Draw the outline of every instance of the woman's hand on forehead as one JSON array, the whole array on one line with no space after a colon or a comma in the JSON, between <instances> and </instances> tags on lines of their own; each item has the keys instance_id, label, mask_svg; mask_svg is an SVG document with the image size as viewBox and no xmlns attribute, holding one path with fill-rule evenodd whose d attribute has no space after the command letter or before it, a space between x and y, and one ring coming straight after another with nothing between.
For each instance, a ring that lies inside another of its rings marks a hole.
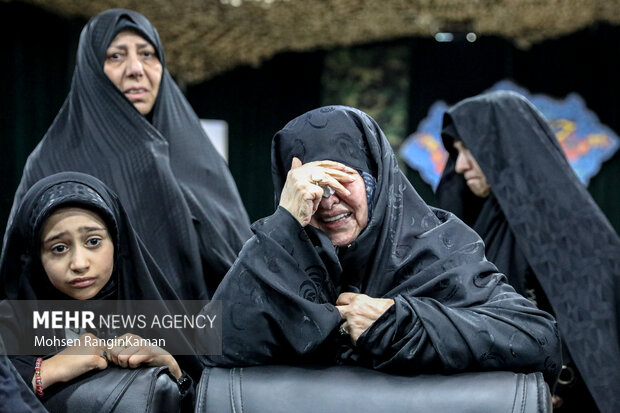
<instances>
[{"instance_id":1,"label":"woman's hand on forehead","mask_svg":"<svg viewBox=\"0 0 620 413\"><path fill-rule=\"evenodd\" d=\"M309 162L304 165L296 156L292 162L280 199L280 206L286 209L304 226L308 225L324 194L323 186L329 186L338 194L342 196L349 196L351 192L342 185L355 181L354 175L358 172L343 164L333 161L326 160Z\"/></svg>"}]
</instances>

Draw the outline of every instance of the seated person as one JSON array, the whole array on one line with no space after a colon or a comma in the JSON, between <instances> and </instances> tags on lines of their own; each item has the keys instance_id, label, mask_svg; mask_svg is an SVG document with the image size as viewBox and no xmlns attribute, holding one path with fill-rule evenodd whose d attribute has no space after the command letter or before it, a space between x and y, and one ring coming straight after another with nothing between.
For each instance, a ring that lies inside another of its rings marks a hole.
<instances>
[{"instance_id":1,"label":"seated person","mask_svg":"<svg viewBox=\"0 0 620 413\"><path fill-rule=\"evenodd\" d=\"M555 319L515 292L484 254L484 245L477 234L452 214L427 206L400 170L391 147L377 123L365 113L349 107L337 106L315 109L289 122L272 140L272 174L278 207L274 214L253 224L254 233L213 297L222 302L222 354L204 357L206 365L235 366L280 363L353 364L400 374L441 373L487 370L542 371L548 381L554 381L561 362Z\"/></svg>"},{"instance_id":2,"label":"seated person","mask_svg":"<svg viewBox=\"0 0 620 413\"><path fill-rule=\"evenodd\" d=\"M76 172L54 174L38 182L24 196L7 235L7 244L0 266L0 272L14 293L7 298L13 300L115 300L119 303L132 303L128 300L177 300L177 297L136 235L117 197L95 178ZM25 381L30 384L39 396L53 394L60 386L55 384L67 382L91 371L104 369L113 364L125 368L134 368L138 366L168 366L172 374L179 382L181 391L185 392L191 382L174 357L160 347L132 345L138 340L129 340L125 346L106 347L86 344L86 340L80 340L77 345L69 346L54 354L9 357ZM0 311L4 327L0 333L5 338L19 343L20 323L15 321L16 326L10 325L10 306L2 305ZM40 384L35 376L35 366L40 362ZM188 356L184 356L190 368L194 365ZM69 338L70 331L64 330L65 337ZM81 337L92 332L79 333Z\"/></svg>"},{"instance_id":3,"label":"seated person","mask_svg":"<svg viewBox=\"0 0 620 413\"><path fill-rule=\"evenodd\" d=\"M442 136L449 158L437 191L440 206L454 212L479 233L485 243L487 257L506 275L511 285L542 308L556 316L564 345L564 366L553 402L560 412L597 412L590 392L602 412L620 412L620 398L615 390L620 382L619 296L620 292L620 240L611 225L572 170L557 139L540 113L522 96L512 92L494 92L464 100L448 110L444 117Z\"/></svg>"}]
</instances>

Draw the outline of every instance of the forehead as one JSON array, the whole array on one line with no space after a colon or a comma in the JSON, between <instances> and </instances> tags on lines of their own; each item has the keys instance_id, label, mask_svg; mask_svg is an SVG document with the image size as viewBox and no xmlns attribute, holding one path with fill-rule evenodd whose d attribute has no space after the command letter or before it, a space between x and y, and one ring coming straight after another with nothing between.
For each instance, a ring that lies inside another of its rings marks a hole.
<instances>
[{"instance_id":1,"label":"forehead","mask_svg":"<svg viewBox=\"0 0 620 413\"><path fill-rule=\"evenodd\" d=\"M56 210L48 217L44 224L42 234L44 235L53 230L67 230L72 229L73 226L84 225L107 228L102 218L96 213L90 210L77 207L64 207Z\"/></svg>"},{"instance_id":2,"label":"forehead","mask_svg":"<svg viewBox=\"0 0 620 413\"><path fill-rule=\"evenodd\" d=\"M118 47L132 45L136 45L139 47L153 46L150 42L137 32L130 29L126 29L119 32L110 43L109 47Z\"/></svg>"}]
</instances>

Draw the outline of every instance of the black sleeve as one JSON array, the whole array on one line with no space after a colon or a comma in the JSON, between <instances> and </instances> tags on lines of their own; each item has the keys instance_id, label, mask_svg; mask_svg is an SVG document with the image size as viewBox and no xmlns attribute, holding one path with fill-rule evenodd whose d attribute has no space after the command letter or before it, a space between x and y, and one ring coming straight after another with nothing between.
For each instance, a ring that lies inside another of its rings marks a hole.
<instances>
[{"instance_id":1,"label":"black sleeve","mask_svg":"<svg viewBox=\"0 0 620 413\"><path fill-rule=\"evenodd\" d=\"M207 365L222 365L226 366L249 365L296 360L311 353L322 344L339 323L341 319L338 311L326 296L323 287L327 273L305 231L294 217L280 206L273 215L259 221L252 226L254 235L244 246L238 258L216 291L213 300L221 300L222 310L222 356L206 356L205 361Z\"/></svg>"},{"instance_id":2,"label":"black sleeve","mask_svg":"<svg viewBox=\"0 0 620 413\"><path fill-rule=\"evenodd\" d=\"M446 373L471 370L509 370L526 372L541 371L549 383L553 383L561 365L560 345L556 323L552 316L536 307L507 284L503 275L495 271L493 264L486 262L487 272L476 274L469 268L454 268L447 273L458 274L459 281L452 283L452 289L436 288L442 283L438 279L432 287L420 294L402 292L394 297L395 304L361 335L357 342L358 349L369 358L373 368L410 374L430 371Z\"/></svg>"},{"instance_id":3,"label":"black sleeve","mask_svg":"<svg viewBox=\"0 0 620 413\"><path fill-rule=\"evenodd\" d=\"M0 356L0 395L2 395L2 409L8 411L46 412L45 409L35 395L31 385L32 378L34 374L34 368L36 357L28 356Z\"/></svg>"}]
</instances>

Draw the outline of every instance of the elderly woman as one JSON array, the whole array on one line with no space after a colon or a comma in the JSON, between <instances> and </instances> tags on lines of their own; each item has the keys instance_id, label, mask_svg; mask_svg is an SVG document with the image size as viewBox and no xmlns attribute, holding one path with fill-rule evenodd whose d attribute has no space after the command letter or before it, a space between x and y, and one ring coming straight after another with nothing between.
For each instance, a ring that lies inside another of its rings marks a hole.
<instances>
[{"instance_id":1,"label":"elderly woman","mask_svg":"<svg viewBox=\"0 0 620 413\"><path fill-rule=\"evenodd\" d=\"M516 289L556 316L564 344L564 365L554 399L559 412L593 412L597 410L591 395L602 412L620 412L620 398L617 391L620 381L619 298L620 290L620 240L610 224L571 169L555 136L540 113L524 97L512 92L495 92L463 100L445 114L442 135L444 144L450 155L437 192L441 207L454 211L478 232L486 244L486 254Z\"/></svg>"},{"instance_id":2,"label":"elderly woman","mask_svg":"<svg viewBox=\"0 0 620 413\"><path fill-rule=\"evenodd\" d=\"M248 218L227 165L216 151L203 130L196 115L166 69L163 49L157 31L143 15L130 10L112 9L93 17L82 31L77 53L77 62L69 95L51 127L29 158L15 196L9 226L24 194L37 180L54 173L65 171L81 171L99 178L118 194L129 214L138 233L181 298L194 299L209 298L235 258L244 242L251 235Z\"/></svg>"},{"instance_id":3,"label":"elderly woman","mask_svg":"<svg viewBox=\"0 0 620 413\"><path fill-rule=\"evenodd\" d=\"M353 108L336 106L316 109L293 120L274 136L272 148L272 173L278 207L274 214L253 224L254 234L214 295L223 304L223 329L222 356L207 356L208 365L248 365L266 363L298 363L357 364L376 369L407 374L488 370L542 371L552 381L560 367L559 347L554 319L515 292L484 256L484 246L479 237L456 217L444 211L433 209L424 203L398 167L394 154L382 131L371 117Z\"/></svg>"}]
</instances>

